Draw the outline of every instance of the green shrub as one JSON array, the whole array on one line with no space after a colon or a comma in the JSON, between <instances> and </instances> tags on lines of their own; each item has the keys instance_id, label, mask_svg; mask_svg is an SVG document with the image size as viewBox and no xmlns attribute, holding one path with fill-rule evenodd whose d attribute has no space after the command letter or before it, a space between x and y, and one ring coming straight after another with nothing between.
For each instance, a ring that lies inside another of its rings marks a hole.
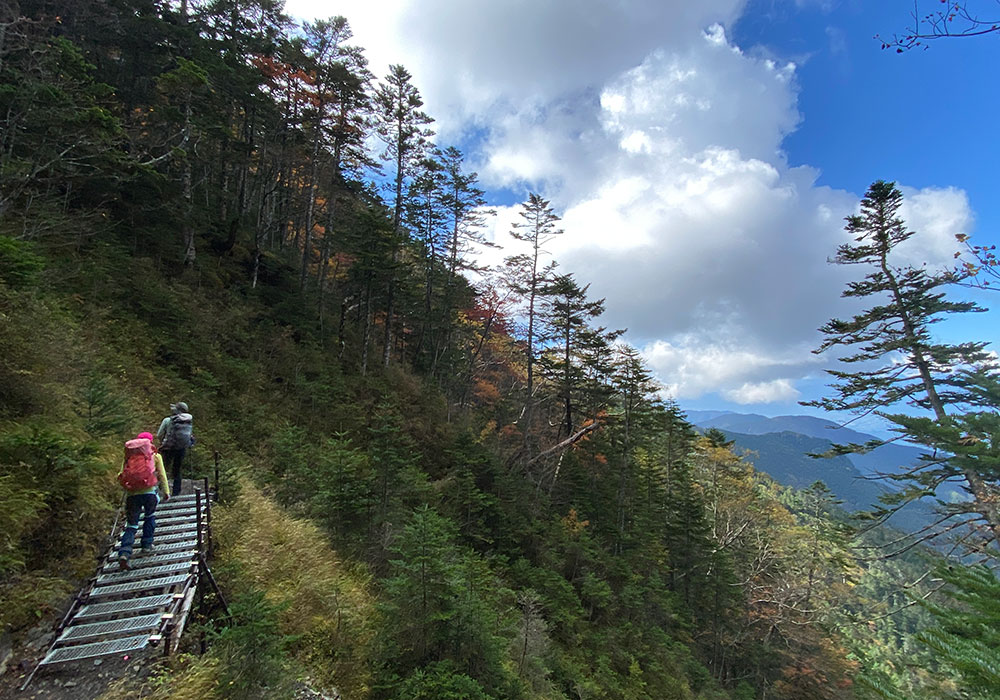
<instances>
[{"instance_id":1,"label":"green shrub","mask_svg":"<svg viewBox=\"0 0 1000 700\"><path fill-rule=\"evenodd\" d=\"M401 700L491 700L492 696L488 695L478 682L466 675L458 672L452 663L446 661L431 664L416 670L405 679L394 692L392 696Z\"/></svg>"},{"instance_id":2,"label":"green shrub","mask_svg":"<svg viewBox=\"0 0 1000 700\"><path fill-rule=\"evenodd\" d=\"M16 633L29 627L45 616L54 612L62 605L66 597L72 591L70 586L63 578L32 572L6 577L0 585L0 630L10 630Z\"/></svg>"},{"instance_id":3,"label":"green shrub","mask_svg":"<svg viewBox=\"0 0 1000 700\"><path fill-rule=\"evenodd\" d=\"M100 460L94 448L47 426L32 423L20 425L0 434L0 528L0 573L26 575L82 576L90 573L95 550L110 525L114 488L111 477L114 469Z\"/></svg>"},{"instance_id":4,"label":"green shrub","mask_svg":"<svg viewBox=\"0 0 1000 700\"><path fill-rule=\"evenodd\" d=\"M234 599L230 606L233 623L209 635L212 656L219 660L218 686L222 697L234 700L263 697L278 699L292 696L292 687L288 651L295 638L281 633L278 616L287 605L276 605L268 601L263 592L255 591Z\"/></svg>"},{"instance_id":5,"label":"green shrub","mask_svg":"<svg viewBox=\"0 0 1000 700\"><path fill-rule=\"evenodd\" d=\"M16 289L34 286L37 282L40 272L45 268L44 259L34 252L34 246L27 242L0 235L0 281L12 288Z\"/></svg>"}]
</instances>

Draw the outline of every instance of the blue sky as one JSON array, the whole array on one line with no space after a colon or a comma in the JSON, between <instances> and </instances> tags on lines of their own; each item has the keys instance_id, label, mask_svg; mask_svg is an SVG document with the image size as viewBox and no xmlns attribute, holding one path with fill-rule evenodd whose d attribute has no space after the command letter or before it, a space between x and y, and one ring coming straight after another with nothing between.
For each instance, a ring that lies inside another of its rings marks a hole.
<instances>
[{"instance_id":1,"label":"blue sky","mask_svg":"<svg viewBox=\"0 0 1000 700\"><path fill-rule=\"evenodd\" d=\"M507 235L518 202L533 190L550 199L566 230L549 252L607 303L606 324L629 328L627 339L642 351L664 386L684 407L777 414L811 412L796 403L819 395L829 360L812 355L819 324L852 311L838 296L851 272L825 263L844 238L843 222L873 179L897 180L907 197L905 217L919 233L907 245L902 262L948 265L956 248L954 233L972 233L978 243L996 243L1000 213L994 203L996 91L991 86L1000 37L943 41L902 55L881 48L874 35L903 32L910 22L911 0L594 0L384 0L378 3L289 0L287 10L298 18L346 15L377 76L392 62L408 67L437 126L439 144L461 146L499 212L489 232L508 254L518 251ZM941 327L953 339L994 339L992 315Z\"/></svg>"},{"instance_id":2,"label":"blue sky","mask_svg":"<svg viewBox=\"0 0 1000 700\"><path fill-rule=\"evenodd\" d=\"M910 26L911 0L891 0L793 3L773 0L753 0L734 28L735 43L763 47L779 56L802 57L799 67L801 126L785 139L784 147L793 163L811 164L821 169L820 183L860 193L875 178L904 181L912 187L955 185L964 189L975 207L978 231L997 231L998 216L992 204L996 188L995 170L1000 156L1000 139L995 138L997 109L1000 104L993 77L1000 57L1000 35L971 39L938 40L927 49L898 54L892 49L882 50L873 35L889 36ZM937 3L924 1L924 6L934 10Z\"/></svg>"},{"instance_id":3,"label":"blue sky","mask_svg":"<svg viewBox=\"0 0 1000 700\"><path fill-rule=\"evenodd\" d=\"M798 104L804 120L782 143L791 163L812 164L820 169L819 184L860 193L876 177L918 187L954 185L966 192L976 220L970 230L976 243L1000 244L1000 209L997 205L997 164L1000 160L1000 138L996 138L996 120L1000 99L991 79L1000 57L1000 35L977 38L935 40L925 48L898 53L893 49L882 49L874 35L890 38L912 26L913 3L903 0L786 3L772 0L753 0L733 29L734 41L783 56L801 56L798 73L800 88ZM941 329L941 336L954 340L998 340L994 314L970 315ZM987 307L1000 305L1000 294L962 293ZM804 394L822 393L824 381L806 380L800 386ZM932 3L924 2L926 11L939 9Z\"/></svg>"}]
</instances>

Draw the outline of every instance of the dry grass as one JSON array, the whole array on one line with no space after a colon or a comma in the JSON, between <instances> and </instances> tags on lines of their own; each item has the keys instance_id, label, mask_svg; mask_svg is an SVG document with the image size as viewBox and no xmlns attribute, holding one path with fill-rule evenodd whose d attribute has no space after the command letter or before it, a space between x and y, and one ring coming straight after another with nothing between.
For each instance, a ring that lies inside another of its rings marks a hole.
<instances>
[{"instance_id":1,"label":"dry grass","mask_svg":"<svg viewBox=\"0 0 1000 700\"><path fill-rule=\"evenodd\" d=\"M220 551L220 559L230 573L224 584L236 592L263 591L270 602L281 607L279 619L282 633L298 637L290 651L319 684L337 689L346 700L364 699L369 695L370 675L368 659L375 623L375 609L368 591L369 578L366 573L342 561L328 544L326 535L313 523L293 518L245 479L240 485L240 496L234 505L213 511L213 524Z\"/></svg>"},{"instance_id":2,"label":"dry grass","mask_svg":"<svg viewBox=\"0 0 1000 700\"><path fill-rule=\"evenodd\" d=\"M225 693L218 687L219 675L219 661L211 656L197 657L182 655L172 661L173 672L158 673L140 682L129 676L125 676L111 683L105 691L95 700L212 700L226 698Z\"/></svg>"}]
</instances>

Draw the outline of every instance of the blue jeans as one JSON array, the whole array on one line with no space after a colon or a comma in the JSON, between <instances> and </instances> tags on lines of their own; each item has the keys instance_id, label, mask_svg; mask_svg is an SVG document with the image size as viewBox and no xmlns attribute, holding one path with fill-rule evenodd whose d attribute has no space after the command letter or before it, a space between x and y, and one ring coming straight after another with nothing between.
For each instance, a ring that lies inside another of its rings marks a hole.
<instances>
[{"instance_id":1,"label":"blue jeans","mask_svg":"<svg viewBox=\"0 0 1000 700\"><path fill-rule=\"evenodd\" d=\"M126 500L126 514L127 522L122 535L119 551L119 557L131 558L135 536L138 529L139 517L144 514L144 522L140 545L144 548L149 548L153 543L155 528L155 511L159 501L159 497L155 492L146 494L129 495Z\"/></svg>"}]
</instances>

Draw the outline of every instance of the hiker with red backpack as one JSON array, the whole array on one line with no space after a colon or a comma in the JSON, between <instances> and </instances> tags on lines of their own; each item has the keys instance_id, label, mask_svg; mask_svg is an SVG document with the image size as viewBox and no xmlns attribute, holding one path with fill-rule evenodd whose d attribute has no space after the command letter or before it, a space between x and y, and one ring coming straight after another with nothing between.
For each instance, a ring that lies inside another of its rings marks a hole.
<instances>
[{"instance_id":1,"label":"hiker with red backpack","mask_svg":"<svg viewBox=\"0 0 1000 700\"><path fill-rule=\"evenodd\" d=\"M188 411L188 405L182 401L170 406L171 415L163 419L157 431L157 437L160 441L160 448L164 461L171 473L173 494L178 495L182 493L181 472L181 467L187 448L194 444L192 415Z\"/></svg>"},{"instance_id":2,"label":"hiker with red backpack","mask_svg":"<svg viewBox=\"0 0 1000 700\"><path fill-rule=\"evenodd\" d=\"M155 511L159 502L158 487L163 491L163 500L170 499L170 490L162 458L153 445L153 435L148 432L141 432L133 439L126 442L122 470L118 476L118 481L126 491L126 523L122 536L118 554L118 561L121 569L128 569L140 516L144 516L143 530L140 543L144 554L152 553L155 528Z\"/></svg>"}]
</instances>

